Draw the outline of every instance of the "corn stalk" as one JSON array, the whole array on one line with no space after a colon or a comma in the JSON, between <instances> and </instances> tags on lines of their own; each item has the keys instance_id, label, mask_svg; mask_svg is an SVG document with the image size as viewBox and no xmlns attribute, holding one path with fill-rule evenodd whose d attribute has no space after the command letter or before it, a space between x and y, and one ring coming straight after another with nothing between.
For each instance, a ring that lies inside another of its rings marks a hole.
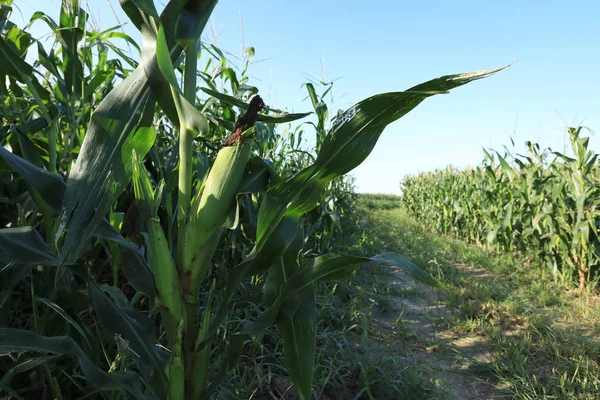
<instances>
[{"instance_id":1,"label":"corn stalk","mask_svg":"<svg viewBox=\"0 0 600 400\"><path fill-rule=\"evenodd\" d=\"M555 279L577 283L582 291L597 273L600 261L598 229L600 177L596 165L598 154L588 149L589 138L581 136L581 128L567 128L571 146L571 156L549 149L541 151L538 144L527 142L528 154L524 156L516 156L487 151L482 165L462 171L450 167L446 169L405 178L402 183L403 206L419 220L441 233L453 235L481 245L493 251L517 252L529 258L535 266L546 267Z\"/></svg>"},{"instance_id":2,"label":"corn stalk","mask_svg":"<svg viewBox=\"0 0 600 400\"><path fill-rule=\"evenodd\" d=\"M83 293L106 335L114 339L116 351L107 373L90 361L90 349L66 336L53 337L18 329L1 331L0 351L31 351L76 355L81 372L92 386L101 390L126 392L130 398L166 398L171 400L210 398L228 373L237 366L245 344L269 327L276 326L282 334L284 349L283 361L302 399L312 399L312 379L316 345L315 282L345 278L354 270L367 262L394 263L427 284L440 285L403 256L387 253L365 258L329 252L334 215L320 240L322 256L306 255L303 216L318 207L323 192L366 159L386 126L408 113L425 99L500 71L447 75L403 91L380 94L364 100L339 114L328 127L328 112L316 97L312 104L319 116L319 151L294 172L281 176L269 165L286 165L285 153L271 164L252 156L264 150L256 147L263 124L277 124L303 118L308 114L288 114L267 108L255 91L242 92L234 72L224 71L235 95L220 92L197 66L199 38L217 2L213 0L171 0L160 15L150 0L120 2L144 40L140 64L103 99L92 114L75 163L65 181L63 176L50 172L0 147L0 156L13 173L19 174L59 218L54 250L45 244L34 227L0 229L0 261L30 271L35 264L54 268L53 291L64 293ZM228 320L237 292L247 278L268 276L260 316L245 324L230 329ZM242 207L255 217L243 225L249 249L224 264L215 263L217 249L232 231L240 231L239 212ZM162 162L156 146L157 126L173 131L178 143L170 157L178 167L149 174L148 165ZM123 219L132 242L126 239L106 219L132 179L135 202ZM96 278L104 266L96 262L118 263L136 294L130 299L118 286L99 285ZM80 95L80 75L75 62L65 81L68 94ZM159 310L162 346L157 346L156 327L147 314ZM197 96L197 77L202 76L209 99L202 105ZM215 150L212 163L195 156L200 145ZM121 252L111 258L97 242L111 241ZM172 226L171 188L177 192L176 229ZM95 340L63 312L59 314L85 338ZM216 143L210 139L225 130L230 136ZM206 112L216 103L224 115ZM157 102L160 108L163 125L156 124ZM202 174L193 174L193 165L206 167ZM64 2L65 11L77 6L77 2ZM178 70L182 70L183 90L179 85Z\"/></svg>"}]
</instances>

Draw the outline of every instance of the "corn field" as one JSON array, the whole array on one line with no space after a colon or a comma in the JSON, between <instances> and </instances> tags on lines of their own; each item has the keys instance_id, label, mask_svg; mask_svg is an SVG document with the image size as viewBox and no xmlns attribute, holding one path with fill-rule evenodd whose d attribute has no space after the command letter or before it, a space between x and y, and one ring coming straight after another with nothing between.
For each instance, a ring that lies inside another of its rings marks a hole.
<instances>
[{"instance_id":1,"label":"corn field","mask_svg":"<svg viewBox=\"0 0 600 400\"><path fill-rule=\"evenodd\" d=\"M428 284L438 284L403 256L389 253L363 258L334 252L339 221L351 209L353 183L344 175L365 161L386 126L406 114L426 98L490 75L497 71L443 76L403 91L375 95L331 116L324 99L331 87L306 84L311 110L293 115L266 105L246 74L256 50L247 47L240 65L232 65L222 50L199 39L218 1L214 0L170 0L160 11L151 0L124 0L119 3L143 38L141 45L116 28L100 31L90 27L89 18L77 0L62 0L59 21L37 11L29 24L45 24L53 33L54 42L47 47L12 22L10 1L0 7L0 200L0 322L0 390L15 397L57 398L207 399L217 397L229 375L244 376L243 361L252 344L260 341L265 330L276 327L284 347L279 362L292 379L301 399L311 399L316 346L315 283L345 278L364 262L394 263ZM243 297L251 286L260 288L262 301L251 308ZM303 148L303 135L316 135L316 148ZM313 117L313 123L292 127L291 122ZM14 378L28 372L28 381Z\"/></svg>"},{"instance_id":2,"label":"corn field","mask_svg":"<svg viewBox=\"0 0 600 400\"><path fill-rule=\"evenodd\" d=\"M568 155L548 149L542 150L538 144L527 142L528 155L502 154L486 150L482 165L464 170L452 168L406 177L401 184L403 206L420 221L438 232L455 236L481 245L493 251L517 252L529 257L533 264L546 269L557 280L577 282L582 289L597 278L600 250L598 231L600 211L600 172L596 164L598 155L589 149L589 138L582 135L585 131L581 127L568 129L572 154Z\"/></svg>"}]
</instances>

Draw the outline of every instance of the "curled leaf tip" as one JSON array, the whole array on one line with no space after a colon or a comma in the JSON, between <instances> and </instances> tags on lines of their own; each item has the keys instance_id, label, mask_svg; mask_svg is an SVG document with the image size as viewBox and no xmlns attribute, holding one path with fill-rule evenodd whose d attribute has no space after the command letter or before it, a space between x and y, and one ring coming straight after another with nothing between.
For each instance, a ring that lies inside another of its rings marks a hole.
<instances>
[{"instance_id":1,"label":"curled leaf tip","mask_svg":"<svg viewBox=\"0 0 600 400\"><path fill-rule=\"evenodd\" d=\"M514 61L502 67L491 70L480 70L473 72L465 73L456 75L450 78L452 80L470 80L484 78L494 74L511 66L518 61Z\"/></svg>"}]
</instances>

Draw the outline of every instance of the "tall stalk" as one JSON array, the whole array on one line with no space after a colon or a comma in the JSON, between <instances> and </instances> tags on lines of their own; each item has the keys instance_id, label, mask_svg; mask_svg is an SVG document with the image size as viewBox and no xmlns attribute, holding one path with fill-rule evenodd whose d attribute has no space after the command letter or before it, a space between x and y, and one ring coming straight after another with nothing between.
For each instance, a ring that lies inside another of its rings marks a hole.
<instances>
[{"instance_id":1,"label":"tall stalk","mask_svg":"<svg viewBox=\"0 0 600 400\"><path fill-rule=\"evenodd\" d=\"M177 266L181 276L183 268L181 261L184 247L185 232L186 222L190 208L192 185L192 143L194 135L193 131L185 123L180 123L180 130L179 153L180 158L179 173L178 212L177 216L178 224L178 259ZM191 105L195 105L196 89L197 51L197 44L189 44L185 49L184 95Z\"/></svg>"}]
</instances>

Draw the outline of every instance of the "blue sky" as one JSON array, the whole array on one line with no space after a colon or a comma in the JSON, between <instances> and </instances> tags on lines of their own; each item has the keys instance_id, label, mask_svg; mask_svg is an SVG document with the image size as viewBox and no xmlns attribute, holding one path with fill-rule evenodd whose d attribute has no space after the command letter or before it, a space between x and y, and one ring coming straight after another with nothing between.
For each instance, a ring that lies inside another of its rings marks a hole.
<instances>
[{"instance_id":1,"label":"blue sky","mask_svg":"<svg viewBox=\"0 0 600 400\"><path fill-rule=\"evenodd\" d=\"M451 94L431 97L405 117L388 127L365 163L353 171L360 192L399 193L399 182L404 175L451 165L462 167L479 163L483 155L482 147L501 150L513 137L520 151L526 139L563 151L566 124L581 124L600 131L600 25L596 22L600 11L600 2L588 0L563 1L547 0L508 0L500 2L427 0L379 1L366 8L364 1L308 0L300 2L266 0L252 2L245 0L220 0L211 22L218 34L217 46L238 55L242 45L255 47L257 63L251 66L250 75L269 105L298 112L311 109L302 86L308 77L321 78L324 64L325 80L334 80L334 108L345 109L364 98L381 92L400 91L427 80L448 74L495 68L517 60L516 64L494 76L454 90ZM14 0L26 19L38 8L56 17L60 6L60 0ZM107 0L88 0L89 7L103 29L116 24ZM121 21L127 21L116 0L110 0ZM600 153L600 137L591 137L591 147ZM139 37L130 23L125 29L128 34ZM243 43L240 24L243 20ZM21 18L16 10L15 22Z\"/></svg>"}]
</instances>

